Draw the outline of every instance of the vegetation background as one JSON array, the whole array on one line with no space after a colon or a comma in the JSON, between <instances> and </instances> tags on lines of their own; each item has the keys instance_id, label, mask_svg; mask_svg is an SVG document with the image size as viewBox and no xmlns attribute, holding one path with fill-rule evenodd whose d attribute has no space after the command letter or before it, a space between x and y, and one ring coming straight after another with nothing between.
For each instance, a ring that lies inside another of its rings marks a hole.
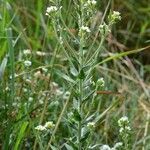
<instances>
[{"instance_id":1,"label":"vegetation background","mask_svg":"<svg viewBox=\"0 0 150 150\"><path fill-rule=\"evenodd\" d=\"M46 92L51 88L52 98L48 101L47 108L42 119L45 122L49 120L56 122L61 111L66 101L55 94L58 88L62 88L64 93L69 90L67 85L62 77L61 71L66 72L69 68L69 63L64 53L58 45L55 34L48 19L45 15L46 8L50 5L48 0L0 0L0 87L0 149L33 149L35 139L38 135L34 129L39 123L45 105L44 101L47 99ZM121 57L108 61L97 67L95 75L95 80L99 77L103 77L105 82L105 88L102 90L117 91L121 92L123 102L115 107L103 117L96 129L99 136L95 135L95 139L103 143L114 144L114 142L119 141L118 133L117 120L124 115L128 115L132 129L132 149L149 150L150 148L150 87L150 47L148 47L150 44L150 0L111 0L109 9L121 12L122 20L113 27L112 32L107 38L99 59L101 61L114 53L126 52L132 50L136 50L142 48L146 50L127 56ZM71 33L76 37L77 31L76 21L74 14L75 9L73 4L73 0L63 0L62 5L64 9L62 16ZM56 145L60 145L71 135L67 122L67 117L63 117L57 132L55 139ZM98 104L100 108L100 112L104 112L111 105L113 100L119 98L115 95L101 95L95 106L95 112ZM93 26L99 23L108 5L108 0L99 0L97 6L97 15L95 18ZM33 63L31 67L27 68L23 65L24 60L29 60ZM70 48L70 46L76 47L76 45L67 45L71 39L65 35L64 36L67 42L65 44L66 48ZM27 49L32 50L32 55L24 56L23 51ZM49 70L44 75L42 67L45 67ZM99 39L97 38L96 44L98 45ZM45 135L45 141L49 140ZM34 74L39 73L38 77ZM89 42L93 41L92 37ZM50 68L53 64L53 69ZM19 75L16 78L15 74ZM30 80L23 80L25 78ZM54 84L55 81L58 85ZM29 97L31 101L29 103Z\"/></svg>"}]
</instances>

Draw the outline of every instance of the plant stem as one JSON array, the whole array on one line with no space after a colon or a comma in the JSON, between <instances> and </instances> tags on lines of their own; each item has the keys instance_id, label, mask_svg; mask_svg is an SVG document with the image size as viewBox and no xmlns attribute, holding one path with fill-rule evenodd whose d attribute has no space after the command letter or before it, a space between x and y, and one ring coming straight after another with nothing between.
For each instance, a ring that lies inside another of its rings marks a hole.
<instances>
[{"instance_id":1,"label":"plant stem","mask_svg":"<svg viewBox=\"0 0 150 150\"><path fill-rule=\"evenodd\" d=\"M82 107L83 91L83 81L82 76L79 81L79 93L80 91L79 104L78 109L81 119L79 122L78 127L78 150L81 150L82 146L80 140L81 142L81 138L82 124ZM83 33L82 33L80 38L80 42L79 57L79 68L80 74L82 70L84 65L83 64L84 60L83 59L83 48L84 40ZM82 2L81 5L81 22L80 27L82 27L83 23L83 15Z\"/></svg>"},{"instance_id":2,"label":"plant stem","mask_svg":"<svg viewBox=\"0 0 150 150\"><path fill-rule=\"evenodd\" d=\"M79 91L80 91L80 98L79 98L79 113L80 113L80 117L82 115L82 98L83 96L82 96L83 94L82 93L83 93L82 87L83 87L82 84L84 84L82 83L82 79L80 79L80 81L79 81ZM81 150L81 143L80 142L81 141L82 119L79 121L79 125L78 125L78 143L79 143L79 148L78 149ZM83 118L81 117L81 118Z\"/></svg>"}]
</instances>

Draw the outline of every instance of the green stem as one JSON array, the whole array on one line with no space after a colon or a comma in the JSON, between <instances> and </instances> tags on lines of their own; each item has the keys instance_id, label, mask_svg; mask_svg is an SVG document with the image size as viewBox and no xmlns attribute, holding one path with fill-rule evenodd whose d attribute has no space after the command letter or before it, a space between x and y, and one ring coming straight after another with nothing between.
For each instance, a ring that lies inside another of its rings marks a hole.
<instances>
[{"instance_id":1,"label":"green stem","mask_svg":"<svg viewBox=\"0 0 150 150\"><path fill-rule=\"evenodd\" d=\"M82 148L81 139L82 123L82 107L83 91L83 80L82 77L79 81L79 90L80 94L79 101L79 110L78 110L81 117L81 120L79 121L78 128L78 150L81 150ZM79 57L79 71L81 72L83 68L84 65L83 64L84 59L82 58L84 58L83 55L83 51L84 37L83 33L81 33L80 42ZM83 21L84 15L83 17L84 13L83 15L82 1L81 4L81 22L79 23L82 23L78 26L82 27L83 25Z\"/></svg>"},{"instance_id":2,"label":"green stem","mask_svg":"<svg viewBox=\"0 0 150 150\"><path fill-rule=\"evenodd\" d=\"M82 88L83 87L82 84L84 84L82 83L82 79L80 79L80 81L79 81L79 91L80 91L80 98L79 98L79 113L80 113L80 117L82 115L82 97L83 97L83 91ZM79 148L78 149L81 150L81 143L80 142L81 141L82 120L79 121L79 125L78 125L78 144L79 144ZM82 118L82 117L81 117Z\"/></svg>"}]
</instances>

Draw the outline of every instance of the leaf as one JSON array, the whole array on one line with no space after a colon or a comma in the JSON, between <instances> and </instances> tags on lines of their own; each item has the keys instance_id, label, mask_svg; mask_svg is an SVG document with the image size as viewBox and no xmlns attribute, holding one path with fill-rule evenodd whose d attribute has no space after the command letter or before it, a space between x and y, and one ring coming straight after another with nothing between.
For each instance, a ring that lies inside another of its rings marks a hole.
<instances>
[{"instance_id":1,"label":"leaf","mask_svg":"<svg viewBox=\"0 0 150 150\"><path fill-rule=\"evenodd\" d=\"M122 97L121 97L118 99L113 103L103 112L98 116L96 117L94 122L96 122L96 123L100 121L101 119L102 118L113 108L117 105L119 104L119 103L122 99Z\"/></svg>"},{"instance_id":2,"label":"leaf","mask_svg":"<svg viewBox=\"0 0 150 150\"><path fill-rule=\"evenodd\" d=\"M95 90L91 91L90 93L87 93L89 94L85 96L87 97L84 97L82 102L84 103L86 101L90 98L90 96L94 94Z\"/></svg>"},{"instance_id":3,"label":"leaf","mask_svg":"<svg viewBox=\"0 0 150 150\"><path fill-rule=\"evenodd\" d=\"M142 48L138 49L125 52L123 52L118 54L114 54L114 55L107 58L100 62L101 63L96 64L96 66L95 67L109 61L115 59L120 58L124 56L125 56L139 52L140 52L146 49L150 48L150 46L149 46Z\"/></svg>"},{"instance_id":4,"label":"leaf","mask_svg":"<svg viewBox=\"0 0 150 150\"><path fill-rule=\"evenodd\" d=\"M71 146L65 143L66 144L64 144L67 149L68 150L74 150Z\"/></svg>"},{"instance_id":5,"label":"leaf","mask_svg":"<svg viewBox=\"0 0 150 150\"><path fill-rule=\"evenodd\" d=\"M53 146L51 144L50 147L52 150L57 150L59 149Z\"/></svg>"},{"instance_id":6,"label":"leaf","mask_svg":"<svg viewBox=\"0 0 150 150\"><path fill-rule=\"evenodd\" d=\"M76 82L67 75L57 70L56 71L57 75L63 78L67 81L73 83L74 83Z\"/></svg>"},{"instance_id":7,"label":"leaf","mask_svg":"<svg viewBox=\"0 0 150 150\"><path fill-rule=\"evenodd\" d=\"M71 74L75 77L77 77L78 73L78 72L74 66L73 65L70 69Z\"/></svg>"},{"instance_id":8,"label":"leaf","mask_svg":"<svg viewBox=\"0 0 150 150\"><path fill-rule=\"evenodd\" d=\"M85 142L85 141L89 136L90 132L91 131L87 130L88 129L84 127L83 129L82 127L82 134L80 142L83 142L81 143Z\"/></svg>"},{"instance_id":9,"label":"leaf","mask_svg":"<svg viewBox=\"0 0 150 150\"><path fill-rule=\"evenodd\" d=\"M25 134L26 129L29 123L26 121L27 122L23 122L21 126L20 130L18 134L16 144L15 142L14 150L18 150L19 148L19 146Z\"/></svg>"},{"instance_id":10,"label":"leaf","mask_svg":"<svg viewBox=\"0 0 150 150\"><path fill-rule=\"evenodd\" d=\"M74 119L77 121L81 121L81 117L77 109L74 109L73 114Z\"/></svg>"},{"instance_id":11,"label":"leaf","mask_svg":"<svg viewBox=\"0 0 150 150\"><path fill-rule=\"evenodd\" d=\"M8 61L7 55L3 60L0 66L0 80L1 80L4 74L5 69L7 64L7 59Z\"/></svg>"},{"instance_id":12,"label":"leaf","mask_svg":"<svg viewBox=\"0 0 150 150\"><path fill-rule=\"evenodd\" d=\"M80 72L78 76L79 79L85 79L85 74L83 68L80 70Z\"/></svg>"}]
</instances>

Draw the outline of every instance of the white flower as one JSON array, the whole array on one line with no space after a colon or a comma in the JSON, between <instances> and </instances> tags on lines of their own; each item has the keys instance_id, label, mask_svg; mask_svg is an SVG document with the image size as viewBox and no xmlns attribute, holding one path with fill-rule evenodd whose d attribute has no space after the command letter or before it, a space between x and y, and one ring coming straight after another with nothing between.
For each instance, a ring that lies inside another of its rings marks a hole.
<instances>
[{"instance_id":1,"label":"white flower","mask_svg":"<svg viewBox=\"0 0 150 150\"><path fill-rule=\"evenodd\" d=\"M18 77L18 76L15 72L14 77L14 78ZM12 79L12 75L11 74L9 78Z\"/></svg>"},{"instance_id":2,"label":"white flower","mask_svg":"<svg viewBox=\"0 0 150 150\"><path fill-rule=\"evenodd\" d=\"M121 17L120 14L121 16L120 12L116 11L115 12L114 10L112 15L119 20L121 20Z\"/></svg>"},{"instance_id":3,"label":"white flower","mask_svg":"<svg viewBox=\"0 0 150 150\"><path fill-rule=\"evenodd\" d=\"M127 131L131 131L131 128L128 126L126 126L125 129Z\"/></svg>"},{"instance_id":4,"label":"white flower","mask_svg":"<svg viewBox=\"0 0 150 150\"><path fill-rule=\"evenodd\" d=\"M98 85L96 86L102 86L103 87L105 83L104 78L100 78L101 79L98 79L96 84Z\"/></svg>"},{"instance_id":5,"label":"white flower","mask_svg":"<svg viewBox=\"0 0 150 150\"><path fill-rule=\"evenodd\" d=\"M84 5L85 9L86 8L91 5L94 5L92 6L96 5L97 1L96 3L96 0L88 0Z\"/></svg>"},{"instance_id":6,"label":"white flower","mask_svg":"<svg viewBox=\"0 0 150 150\"><path fill-rule=\"evenodd\" d=\"M41 125L39 125L36 127L34 128L39 131L43 131L46 130L46 127Z\"/></svg>"},{"instance_id":7,"label":"white flower","mask_svg":"<svg viewBox=\"0 0 150 150\"><path fill-rule=\"evenodd\" d=\"M60 89L56 89L55 93L56 92L55 94L58 96L62 95L63 93L64 92Z\"/></svg>"},{"instance_id":8,"label":"white flower","mask_svg":"<svg viewBox=\"0 0 150 150\"><path fill-rule=\"evenodd\" d=\"M46 15L50 15L49 14L57 11L59 9L55 6L49 6L51 7L47 7L46 11Z\"/></svg>"},{"instance_id":9,"label":"white flower","mask_svg":"<svg viewBox=\"0 0 150 150\"><path fill-rule=\"evenodd\" d=\"M39 104L43 104L44 103L43 99L40 99L39 102Z\"/></svg>"},{"instance_id":10,"label":"white flower","mask_svg":"<svg viewBox=\"0 0 150 150\"><path fill-rule=\"evenodd\" d=\"M27 68L28 67L32 65L32 62L27 60L25 62L24 60L24 64Z\"/></svg>"},{"instance_id":11,"label":"white flower","mask_svg":"<svg viewBox=\"0 0 150 150\"><path fill-rule=\"evenodd\" d=\"M33 97L29 97L28 101L31 102L33 101Z\"/></svg>"},{"instance_id":12,"label":"white flower","mask_svg":"<svg viewBox=\"0 0 150 150\"><path fill-rule=\"evenodd\" d=\"M110 150L112 149L108 146L110 145L102 145L100 148L100 150Z\"/></svg>"},{"instance_id":13,"label":"white flower","mask_svg":"<svg viewBox=\"0 0 150 150\"><path fill-rule=\"evenodd\" d=\"M97 1L96 3L96 0L88 0L87 3L91 5L96 5Z\"/></svg>"},{"instance_id":14,"label":"white flower","mask_svg":"<svg viewBox=\"0 0 150 150\"><path fill-rule=\"evenodd\" d=\"M27 93L26 92L28 91L27 88L23 88L23 92Z\"/></svg>"},{"instance_id":15,"label":"white flower","mask_svg":"<svg viewBox=\"0 0 150 150\"><path fill-rule=\"evenodd\" d=\"M95 122L89 122L87 125L87 127L91 129L95 128Z\"/></svg>"},{"instance_id":16,"label":"white flower","mask_svg":"<svg viewBox=\"0 0 150 150\"><path fill-rule=\"evenodd\" d=\"M121 134L125 132L126 132L126 133L131 131L131 128L128 126L124 126L126 127L121 127L119 131Z\"/></svg>"},{"instance_id":17,"label":"white flower","mask_svg":"<svg viewBox=\"0 0 150 150\"><path fill-rule=\"evenodd\" d=\"M84 32L90 33L91 32L89 28L90 27L84 26L83 26L79 29L82 31L86 31Z\"/></svg>"},{"instance_id":18,"label":"white flower","mask_svg":"<svg viewBox=\"0 0 150 150\"><path fill-rule=\"evenodd\" d=\"M106 35L110 32L111 32L110 28L109 27L106 23L104 23L99 26L99 30L102 35Z\"/></svg>"},{"instance_id":19,"label":"white flower","mask_svg":"<svg viewBox=\"0 0 150 150\"><path fill-rule=\"evenodd\" d=\"M116 149L122 146L124 144L121 142L119 142L114 145L114 149Z\"/></svg>"},{"instance_id":20,"label":"white flower","mask_svg":"<svg viewBox=\"0 0 150 150\"><path fill-rule=\"evenodd\" d=\"M126 116L124 116L118 120L118 124L121 128L123 125L128 125L129 123L128 117Z\"/></svg>"},{"instance_id":21,"label":"white flower","mask_svg":"<svg viewBox=\"0 0 150 150\"><path fill-rule=\"evenodd\" d=\"M124 117L120 118L120 121L124 122L128 122L128 117L126 116L122 116Z\"/></svg>"},{"instance_id":22,"label":"white flower","mask_svg":"<svg viewBox=\"0 0 150 150\"><path fill-rule=\"evenodd\" d=\"M27 50L23 50L23 54L26 55L30 55L31 54L31 50L29 49L25 49Z\"/></svg>"},{"instance_id":23,"label":"white flower","mask_svg":"<svg viewBox=\"0 0 150 150\"><path fill-rule=\"evenodd\" d=\"M44 126L45 128L49 129L54 127L56 125L51 121L47 122L46 122Z\"/></svg>"},{"instance_id":24,"label":"white flower","mask_svg":"<svg viewBox=\"0 0 150 150\"><path fill-rule=\"evenodd\" d=\"M108 17L109 21L111 24L116 23L116 21L121 20L121 17L120 12L116 11L114 11L110 13Z\"/></svg>"}]
</instances>

